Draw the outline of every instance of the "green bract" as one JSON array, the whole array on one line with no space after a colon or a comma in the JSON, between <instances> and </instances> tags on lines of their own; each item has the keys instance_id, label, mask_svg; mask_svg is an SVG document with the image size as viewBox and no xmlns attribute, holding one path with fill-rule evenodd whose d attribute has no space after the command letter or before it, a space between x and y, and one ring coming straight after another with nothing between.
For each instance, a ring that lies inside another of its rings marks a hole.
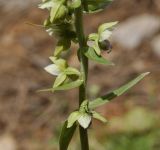
<instances>
[{"instance_id":1,"label":"green bract","mask_svg":"<svg viewBox=\"0 0 160 150\"><path fill-rule=\"evenodd\" d=\"M53 55L49 58L52 63L45 67L45 70L50 74L56 76L55 81L51 84L49 89L41 90L39 91L47 91L52 92L64 90L68 90L79 87L79 107L69 115L68 119L64 123L61 133L59 141L59 150L67 150L73 135L76 130L77 126L79 126L81 145L82 150L89 150L87 131L91 124L93 119L97 119L104 123L107 123L107 120L101 115L94 110L96 108L109 102L113 99L121 95L127 91L144 78L148 73L144 73L139 76L128 83L113 91L103 96L97 98L91 101L87 95L86 89L87 85L88 73L88 61L93 61L101 64L110 65L114 65L113 63L102 56L102 51L110 51L112 47L110 42L110 38L114 29L118 23L117 21L113 22L105 23L99 26L97 33L90 33L89 35L85 36L83 29L83 13L95 13L102 10L111 4L112 0L42 0L42 2L39 6L39 8L48 10L48 16L45 20L42 26L50 36L54 36L57 42L54 49ZM68 64L67 60L62 57L62 53L65 51L72 50L71 45L73 42L79 46L77 53L78 60L80 61L80 69L72 67Z\"/></svg>"}]
</instances>

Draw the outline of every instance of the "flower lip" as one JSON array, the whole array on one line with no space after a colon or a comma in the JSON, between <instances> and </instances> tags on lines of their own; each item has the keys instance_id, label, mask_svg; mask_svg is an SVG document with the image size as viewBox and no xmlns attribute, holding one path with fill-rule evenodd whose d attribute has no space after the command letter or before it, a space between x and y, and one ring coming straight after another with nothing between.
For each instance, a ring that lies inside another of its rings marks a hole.
<instances>
[{"instance_id":1,"label":"flower lip","mask_svg":"<svg viewBox=\"0 0 160 150\"><path fill-rule=\"evenodd\" d=\"M55 64L51 64L47 66L44 68L48 73L50 73L52 75L58 76L61 72L60 68L56 65Z\"/></svg>"}]
</instances>

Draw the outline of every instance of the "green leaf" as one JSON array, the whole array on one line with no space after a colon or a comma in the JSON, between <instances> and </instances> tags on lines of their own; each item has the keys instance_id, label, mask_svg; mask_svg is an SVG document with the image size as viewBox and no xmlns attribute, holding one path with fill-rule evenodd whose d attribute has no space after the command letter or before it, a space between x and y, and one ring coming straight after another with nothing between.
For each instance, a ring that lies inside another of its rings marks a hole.
<instances>
[{"instance_id":1,"label":"green leaf","mask_svg":"<svg viewBox=\"0 0 160 150\"><path fill-rule=\"evenodd\" d=\"M115 65L113 63L107 60L101 56L98 56L94 50L93 48L89 47L90 48L86 48L84 51L84 55L93 61L95 61L101 64L110 65Z\"/></svg>"},{"instance_id":2,"label":"green leaf","mask_svg":"<svg viewBox=\"0 0 160 150\"><path fill-rule=\"evenodd\" d=\"M121 95L127 91L140 81L147 75L149 74L149 72L145 72L147 73L144 73L140 75L139 76L128 83L113 91L101 97L94 100L89 103L89 108L92 109L96 108L97 107L105 104L115 98Z\"/></svg>"},{"instance_id":3,"label":"green leaf","mask_svg":"<svg viewBox=\"0 0 160 150\"><path fill-rule=\"evenodd\" d=\"M68 83L66 83L58 87L53 88L54 91L67 90L75 88L80 86L83 82L83 80L78 79L78 80Z\"/></svg>"},{"instance_id":4,"label":"green leaf","mask_svg":"<svg viewBox=\"0 0 160 150\"><path fill-rule=\"evenodd\" d=\"M82 114L78 111L74 111L76 112L72 112L68 118L68 122L67 127L68 128L72 127L74 123L78 120L81 115Z\"/></svg>"},{"instance_id":5,"label":"green leaf","mask_svg":"<svg viewBox=\"0 0 160 150\"><path fill-rule=\"evenodd\" d=\"M65 69L64 72L66 75L78 75L79 77L80 73L77 69L76 69L72 67L69 67Z\"/></svg>"},{"instance_id":6,"label":"green leaf","mask_svg":"<svg viewBox=\"0 0 160 150\"><path fill-rule=\"evenodd\" d=\"M55 88L62 84L65 80L67 78L66 74L62 73L60 74L59 74L54 83L53 88Z\"/></svg>"},{"instance_id":7,"label":"green leaf","mask_svg":"<svg viewBox=\"0 0 160 150\"><path fill-rule=\"evenodd\" d=\"M105 118L98 113L94 111L92 111L92 114L93 118L94 118L103 122L103 123L107 123L107 122L106 118Z\"/></svg>"},{"instance_id":8,"label":"green leaf","mask_svg":"<svg viewBox=\"0 0 160 150\"><path fill-rule=\"evenodd\" d=\"M59 149L62 150L67 150L70 142L72 138L77 126L75 122L75 125L74 123L72 127L68 128L67 127L67 121L65 121L65 122L62 129L59 141Z\"/></svg>"},{"instance_id":9,"label":"green leaf","mask_svg":"<svg viewBox=\"0 0 160 150\"><path fill-rule=\"evenodd\" d=\"M78 121L80 125L81 126L85 129L88 128L91 122L91 118L92 119L90 114L86 113L81 113L81 115L78 120Z\"/></svg>"}]
</instances>

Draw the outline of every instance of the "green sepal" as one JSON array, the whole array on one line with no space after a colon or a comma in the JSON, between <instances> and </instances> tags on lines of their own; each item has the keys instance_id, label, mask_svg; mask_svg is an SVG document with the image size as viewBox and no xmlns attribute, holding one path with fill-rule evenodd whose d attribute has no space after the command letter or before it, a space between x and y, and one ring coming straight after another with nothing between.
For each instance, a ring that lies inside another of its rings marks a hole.
<instances>
[{"instance_id":1,"label":"green sepal","mask_svg":"<svg viewBox=\"0 0 160 150\"><path fill-rule=\"evenodd\" d=\"M62 52L69 49L71 45L71 40L69 39L60 39L57 44L55 48L54 55L56 57L60 55L61 53Z\"/></svg>"},{"instance_id":2,"label":"green sepal","mask_svg":"<svg viewBox=\"0 0 160 150\"><path fill-rule=\"evenodd\" d=\"M68 128L72 127L74 123L78 120L81 115L82 114L78 111L75 111L71 113L68 118L67 123L67 128Z\"/></svg>"},{"instance_id":3,"label":"green sepal","mask_svg":"<svg viewBox=\"0 0 160 150\"><path fill-rule=\"evenodd\" d=\"M78 80L67 83L64 83L63 85L53 88L54 92L55 91L67 90L72 89L78 87L83 83L83 80L78 79Z\"/></svg>"},{"instance_id":4,"label":"green sepal","mask_svg":"<svg viewBox=\"0 0 160 150\"><path fill-rule=\"evenodd\" d=\"M50 59L50 60L62 70L66 69L68 66L67 62L65 62L67 61L61 58L53 57L52 56L48 58Z\"/></svg>"},{"instance_id":5,"label":"green sepal","mask_svg":"<svg viewBox=\"0 0 160 150\"><path fill-rule=\"evenodd\" d=\"M93 48L89 47L89 48L84 49L84 51L83 51L85 56L91 60L97 62L101 64L110 65L115 65L113 63L107 60L101 56L98 56L96 53Z\"/></svg>"},{"instance_id":6,"label":"green sepal","mask_svg":"<svg viewBox=\"0 0 160 150\"><path fill-rule=\"evenodd\" d=\"M62 73L60 74L59 74L54 83L53 88L55 88L62 84L66 79L67 78L66 74Z\"/></svg>"},{"instance_id":7,"label":"green sepal","mask_svg":"<svg viewBox=\"0 0 160 150\"><path fill-rule=\"evenodd\" d=\"M89 109L93 109L102 105L103 105L107 103L113 99L121 95L127 91L140 81L147 75L149 74L149 72L145 72L147 73L144 73L140 75L139 76L128 83L113 91L105 95L94 100L90 102L89 103Z\"/></svg>"},{"instance_id":8,"label":"green sepal","mask_svg":"<svg viewBox=\"0 0 160 150\"><path fill-rule=\"evenodd\" d=\"M97 33L91 33L90 35L89 33L88 39L91 40L95 41L96 40L100 37L99 36Z\"/></svg>"},{"instance_id":9,"label":"green sepal","mask_svg":"<svg viewBox=\"0 0 160 150\"><path fill-rule=\"evenodd\" d=\"M68 3L67 4L70 9L75 9L81 6L81 0L68 0Z\"/></svg>"},{"instance_id":10,"label":"green sepal","mask_svg":"<svg viewBox=\"0 0 160 150\"><path fill-rule=\"evenodd\" d=\"M59 140L59 150L67 150L70 142L76 129L77 125L76 123L71 126L73 127L67 128L67 122L66 120L62 128Z\"/></svg>"},{"instance_id":11,"label":"green sepal","mask_svg":"<svg viewBox=\"0 0 160 150\"><path fill-rule=\"evenodd\" d=\"M98 43L98 39L96 39L94 45L92 47L95 51L98 56L100 56L101 52L101 50Z\"/></svg>"},{"instance_id":12,"label":"green sepal","mask_svg":"<svg viewBox=\"0 0 160 150\"><path fill-rule=\"evenodd\" d=\"M79 112L83 113L88 112L89 112L89 108L88 107L89 101L88 100L84 100L81 104L79 110Z\"/></svg>"},{"instance_id":13,"label":"green sepal","mask_svg":"<svg viewBox=\"0 0 160 150\"><path fill-rule=\"evenodd\" d=\"M50 20L52 23L65 17L68 12L68 10L66 6L62 4L64 3L56 1L55 3L54 1L54 4L51 9L50 14Z\"/></svg>"},{"instance_id":14,"label":"green sepal","mask_svg":"<svg viewBox=\"0 0 160 150\"><path fill-rule=\"evenodd\" d=\"M118 21L113 22L105 23L99 26L98 30L98 34L100 34L106 30L111 30L112 31L114 27L118 24Z\"/></svg>"},{"instance_id":15,"label":"green sepal","mask_svg":"<svg viewBox=\"0 0 160 150\"><path fill-rule=\"evenodd\" d=\"M92 117L104 123L105 123L109 122L105 119L107 118L105 118L101 115L95 111L90 112L92 113Z\"/></svg>"},{"instance_id":16,"label":"green sepal","mask_svg":"<svg viewBox=\"0 0 160 150\"><path fill-rule=\"evenodd\" d=\"M97 54L98 55L100 55L101 51L98 44L99 36L97 33L91 33L90 35L89 33L88 39L89 41L93 41L93 45L92 45L88 47L92 47L95 51Z\"/></svg>"},{"instance_id":17,"label":"green sepal","mask_svg":"<svg viewBox=\"0 0 160 150\"><path fill-rule=\"evenodd\" d=\"M80 76L81 73L76 69L72 67L69 67L65 69L64 72L66 75L76 75Z\"/></svg>"}]
</instances>

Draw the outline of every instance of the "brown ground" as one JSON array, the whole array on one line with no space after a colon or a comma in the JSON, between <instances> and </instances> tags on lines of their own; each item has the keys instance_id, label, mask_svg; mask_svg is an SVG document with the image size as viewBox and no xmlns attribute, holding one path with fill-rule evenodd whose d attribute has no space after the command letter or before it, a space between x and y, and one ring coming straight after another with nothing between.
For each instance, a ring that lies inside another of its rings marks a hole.
<instances>
[{"instance_id":1,"label":"brown ground","mask_svg":"<svg viewBox=\"0 0 160 150\"><path fill-rule=\"evenodd\" d=\"M14 136L20 150L48 150L46 146L53 135L56 137L59 130L59 125L72 110L76 109L75 105L77 105L77 90L73 90L65 92L59 92L54 94L46 93L36 93L35 91L42 88L49 87L53 81L53 77L47 74L43 69L49 62L48 58L52 53L54 42L41 28L35 28L24 23L27 21L41 23L45 16L45 12L37 9L35 5L24 10L16 11L6 13L0 10L1 21L0 30L0 111L0 135L7 134ZM149 44L148 45L150 39L146 39L146 41L137 49L133 51L128 51L116 44L115 44L112 52L107 57L115 63L116 67L109 67L101 66L91 63L90 68L89 87L96 84L99 89L100 86L100 93L103 93L120 85L130 79L134 77L139 73L147 71L152 71L151 75L149 76L126 95L119 98L115 101L104 107L100 111L108 117L108 118L119 115L136 105L142 105L158 113L159 113L160 96L159 89L160 73L159 69L160 61L159 57L154 54ZM121 0L117 0L109 9L102 13L85 18L86 32L87 33L94 31L101 22L116 20L123 21L132 16L147 12L160 15L160 8L157 0ZM70 64L78 67L78 64L74 54L68 58Z\"/></svg>"}]
</instances>

